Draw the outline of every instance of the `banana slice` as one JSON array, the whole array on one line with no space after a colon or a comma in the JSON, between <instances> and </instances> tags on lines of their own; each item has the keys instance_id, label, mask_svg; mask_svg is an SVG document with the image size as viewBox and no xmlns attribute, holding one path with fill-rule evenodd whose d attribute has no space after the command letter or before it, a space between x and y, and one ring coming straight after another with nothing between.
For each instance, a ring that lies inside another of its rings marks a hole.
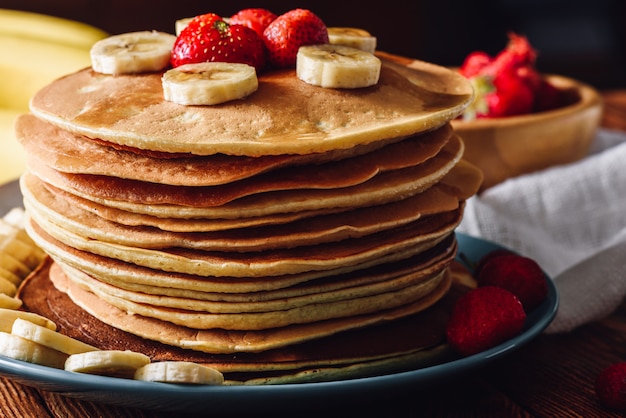
<instances>
[{"instance_id":1,"label":"banana slice","mask_svg":"<svg viewBox=\"0 0 626 418\"><path fill-rule=\"evenodd\" d=\"M367 31L361 28L345 27L329 27L328 29L329 43L335 45L341 45L353 47L373 54L375 52L377 44L377 38L373 36Z\"/></svg>"},{"instance_id":2,"label":"banana slice","mask_svg":"<svg viewBox=\"0 0 626 418\"><path fill-rule=\"evenodd\" d=\"M0 308L0 331L3 332L10 333L14 322L17 318L23 319L55 331L57 328L54 322L43 316L34 313L5 308Z\"/></svg>"},{"instance_id":3,"label":"banana slice","mask_svg":"<svg viewBox=\"0 0 626 418\"><path fill-rule=\"evenodd\" d=\"M9 270L4 267L0 266L0 277L4 278L12 283L16 286L20 284L23 279L23 278L19 276L14 272Z\"/></svg>"},{"instance_id":4,"label":"banana slice","mask_svg":"<svg viewBox=\"0 0 626 418\"><path fill-rule=\"evenodd\" d=\"M175 31L177 37L182 31L188 24L193 18L194 17L189 17L185 18L182 18L175 21Z\"/></svg>"},{"instance_id":5,"label":"banana slice","mask_svg":"<svg viewBox=\"0 0 626 418\"><path fill-rule=\"evenodd\" d=\"M94 374L126 378L133 378L137 369L150 363L150 358L143 354L127 350L103 350L101 351L92 351L70 355L67 359L64 366L65 370L82 373Z\"/></svg>"},{"instance_id":6,"label":"banana slice","mask_svg":"<svg viewBox=\"0 0 626 418\"><path fill-rule=\"evenodd\" d=\"M0 331L0 354L14 359L51 367L62 369L66 360L68 355L26 339L19 336Z\"/></svg>"},{"instance_id":7,"label":"banana slice","mask_svg":"<svg viewBox=\"0 0 626 418\"><path fill-rule=\"evenodd\" d=\"M11 334L24 338L66 354L75 354L98 350L97 348L65 335L47 328L19 318L14 321L12 328Z\"/></svg>"},{"instance_id":8,"label":"banana slice","mask_svg":"<svg viewBox=\"0 0 626 418\"><path fill-rule=\"evenodd\" d=\"M184 105L214 105L246 97L258 89L258 79L254 67L239 63L205 62L201 63L186 64L169 70L163 75L162 80L165 100Z\"/></svg>"},{"instance_id":9,"label":"banana slice","mask_svg":"<svg viewBox=\"0 0 626 418\"><path fill-rule=\"evenodd\" d=\"M18 309L22 306L22 302L19 298L9 296L5 294L0 294L0 308L3 309L17 310Z\"/></svg>"},{"instance_id":10,"label":"banana slice","mask_svg":"<svg viewBox=\"0 0 626 418\"><path fill-rule=\"evenodd\" d=\"M296 65L297 76L302 80L310 84L327 88L358 88L371 86L377 83L380 75L381 61L371 53L354 48L341 45L321 44L300 47L297 54Z\"/></svg>"},{"instance_id":11,"label":"banana slice","mask_svg":"<svg viewBox=\"0 0 626 418\"><path fill-rule=\"evenodd\" d=\"M180 361L164 361L151 363L139 368L135 373L134 378L137 380L168 383L220 385L224 380L222 373L215 369L192 362Z\"/></svg>"},{"instance_id":12,"label":"banana slice","mask_svg":"<svg viewBox=\"0 0 626 418\"><path fill-rule=\"evenodd\" d=\"M0 277L0 294L3 294L12 297L16 295L17 291L16 285L11 282L7 279Z\"/></svg>"},{"instance_id":13,"label":"banana slice","mask_svg":"<svg viewBox=\"0 0 626 418\"><path fill-rule=\"evenodd\" d=\"M155 31L140 31L120 34L108 37L95 43L90 50L90 55L93 69L98 72L111 75L160 71L166 68L169 64L172 50L176 37L171 34Z\"/></svg>"}]
</instances>

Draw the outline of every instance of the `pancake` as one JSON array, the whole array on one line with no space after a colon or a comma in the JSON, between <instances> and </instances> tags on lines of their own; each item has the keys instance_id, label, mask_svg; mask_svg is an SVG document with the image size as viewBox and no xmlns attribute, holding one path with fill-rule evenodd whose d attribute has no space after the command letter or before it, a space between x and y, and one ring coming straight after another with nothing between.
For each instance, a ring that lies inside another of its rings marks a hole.
<instances>
[{"instance_id":1,"label":"pancake","mask_svg":"<svg viewBox=\"0 0 626 418\"><path fill-rule=\"evenodd\" d=\"M384 262L374 265L360 265L335 269L331 271L309 271L305 273L267 277L207 277L152 269L83 251L66 245L52 237L35 224L28 224L29 231L41 247L56 260L80 270L106 283L132 290L145 290L155 294L188 297L207 300L260 301L281 297L307 295L315 291L336 291L352 285L375 283L382 280L387 280L421 269L427 269L441 262L448 263L456 253L456 243L451 235L438 244L412 257L393 262ZM331 274L333 279L327 279Z\"/></svg>"},{"instance_id":2,"label":"pancake","mask_svg":"<svg viewBox=\"0 0 626 418\"><path fill-rule=\"evenodd\" d=\"M448 207L437 204L436 192L429 193L428 190L413 197L386 205L361 208L336 214L322 215L288 223L254 228L238 228L229 230L209 232L169 232L153 227L132 227L108 220L69 201L63 199L64 195L53 193L36 177L27 174L21 179L23 195L32 216L36 219L42 219L64 227L72 233L95 240L119 244L153 249L170 247L199 248L210 248L214 251L256 251L318 244L352 238L359 238L416 221L422 217L457 209L465 196L450 196ZM433 190L441 190L441 187L433 186Z\"/></svg>"},{"instance_id":3,"label":"pancake","mask_svg":"<svg viewBox=\"0 0 626 418\"><path fill-rule=\"evenodd\" d=\"M20 290L26 309L51 318L58 326L59 331L103 349L126 349L145 352L153 361L174 360L192 361L213 367L224 373L228 384L294 383L306 381L335 380L423 367L451 355L445 344L443 329L454 301L465 289L457 285L438 303L420 313L376 326L352 330L313 340L257 353L213 354L174 347L133 335L100 321L73 303L67 295L57 290L48 279L49 262L28 278ZM315 370L320 372L319 379L310 376Z\"/></svg>"},{"instance_id":4,"label":"pancake","mask_svg":"<svg viewBox=\"0 0 626 418\"><path fill-rule=\"evenodd\" d=\"M395 145L388 145L383 141L366 146L357 146L350 149L303 155L277 155L256 157L234 156L219 154L202 157L188 155L164 158L141 154L141 150L121 150L107 144L62 130L29 114L19 116L15 125L17 138L27 153L60 172L99 175L163 184L186 186L211 186L227 184L268 172L274 171L270 179L290 178L292 183L298 180L327 174L333 170L332 164L317 171L317 165L331 161L344 160L349 157L362 156L362 158L351 158L352 162L335 168L347 172L353 177L360 172L362 177L377 170L376 164L387 161L397 165L403 157L405 166L419 163L435 155L450 137L452 130L450 124ZM284 170L275 171L287 166L299 166L297 170L291 170L291 176L285 175ZM371 151L384 146L386 150L372 157ZM260 189L259 184L249 186ZM310 165L308 169L303 168L305 164Z\"/></svg>"},{"instance_id":5,"label":"pancake","mask_svg":"<svg viewBox=\"0 0 626 418\"><path fill-rule=\"evenodd\" d=\"M302 273L310 270L327 271L343 267L364 264L371 266L383 262L393 261L412 256L432 247L440 242L454 230L461 220L462 209L454 211L433 215L420 219L405 226L373 234L363 238L348 239L319 245L245 253L189 249L177 247L158 249L150 249L126 246L96 240L74 234L59 226L42 219L36 220L54 238L72 247L100 255L151 268L160 270L207 276L254 277Z\"/></svg>"},{"instance_id":6,"label":"pancake","mask_svg":"<svg viewBox=\"0 0 626 418\"><path fill-rule=\"evenodd\" d=\"M246 99L215 106L183 106L164 100L160 73L109 76L97 73L88 68L56 80L35 94L30 103L31 113L68 131L122 145L149 150L207 155L218 154L254 156L285 154L308 154L350 148L392 138L403 138L441 126L462 113L474 97L472 88L464 77L443 67L416 61L409 67L397 64L383 57L379 82L374 86L361 89L324 89L304 83L296 77L294 70L269 71L259 76L259 89Z\"/></svg>"},{"instance_id":7,"label":"pancake","mask_svg":"<svg viewBox=\"0 0 626 418\"><path fill-rule=\"evenodd\" d=\"M287 300L269 310L274 304L261 302L255 303L209 302L189 299L144 296L131 292L125 292L91 278L71 268L66 275L73 283L93 293L102 300L124 311L169 322L173 324L200 329L218 328L228 330L252 331L361 315L399 307L423 298L434 290L442 281L446 269L425 277L415 276L402 277L401 280L380 282L378 286L368 286L360 295L349 292L335 292L332 296L333 300L321 301L317 298L309 297L305 302L294 305Z\"/></svg>"},{"instance_id":8,"label":"pancake","mask_svg":"<svg viewBox=\"0 0 626 418\"><path fill-rule=\"evenodd\" d=\"M353 186L321 189L298 188L262 193L250 189L251 196L233 185L229 194L213 188L174 186L139 182L111 177L62 173L48 167L28 156L27 165L31 172L58 188L100 204L136 213L151 214L162 217L173 217L234 218L262 216L277 213L306 211L334 207L359 207L386 203L424 191L445 176L461 159L464 149L461 139L455 135L437 155L421 164L376 175L368 181Z\"/></svg>"},{"instance_id":9,"label":"pancake","mask_svg":"<svg viewBox=\"0 0 626 418\"><path fill-rule=\"evenodd\" d=\"M160 73L108 76L85 69L58 79L39 91L31 101L31 114L17 119L17 136L28 154L27 171L20 180L27 216L24 228L49 257L44 265L20 286L25 308L61 320L63 331L86 342L104 338L97 347L136 350L158 360L198 361L228 373L232 384L263 384L334 379L418 367L446 352L445 323L453 298L451 265L458 249L454 232L462 218L466 200L478 190L482 177L479 169L463 161L464 145L449 123L470 104L474 92L466 79L447 69L415 60L402 66L382 54L381 80L376 86L349 90L320 88L301 82L290 69L260 73L258 91L246 98L214 106L183 106L163 100ZM34 291L46 288L47 299Z\"/></svg>"},{"instance_id":10,"label":"pancake","mask_svg":"<svg viewBox=\"0 0 626 418\"><path fill-rule=\"evenodd\" d=\"M88 291L72 283L56 264L52 264L48 275L56 288L69 295L72 301L92 315L113 327L133 333L147 339L161 342L177 347L218 354L245 352L259 352L303 342L349 330L393 320L425 310L446 294L451 284L451 277L447 274L436 289L424 297L409 304L368 314L293 325L271 329L238 331L217 328L211 329L196 329L124 311L115 307Z\"/></svg>"}]
</instances>

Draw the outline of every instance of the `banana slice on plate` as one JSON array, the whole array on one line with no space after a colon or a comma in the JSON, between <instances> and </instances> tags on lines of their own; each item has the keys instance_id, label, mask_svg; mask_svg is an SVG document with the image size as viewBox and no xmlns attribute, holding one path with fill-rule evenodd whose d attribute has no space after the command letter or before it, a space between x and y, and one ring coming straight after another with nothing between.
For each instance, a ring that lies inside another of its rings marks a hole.
<instances>
[{"instance_id":1,"label":"banana slice on plate","mask_svg":"<svg viewBox=\"0 0 626 418\"><path fill-rule=\"evenodd\" d=\"M258 89L258 80L255 68L247 64L218 62L205 62L181 65L165 72L162 78L162 82L165 100L184 105L214 105L246 97Z\"/></svg>"},{"instance_id":2,"label":"banana slice on plate","mask_svg":"<svg viewBox=\"0 0 626 418\"><path fill-rule=\"evenodd\" d=\"M16 285L7 279L2 277L0 277L0 294L3 294L8 296L11 297L15 296L17 292L17 288Z\"/></svg>"},{"instance_id":3,"label":"banana slice on plate","mask_svg":"<svg viewBox=\"0 0 626 418\"><path fill-rule=\"evenodd\" d=\"M91 47L90 54L93 69L98 72L111 75L161 71L169 65L172 50L176 37L171 34L155 31L138 31L125 33L108 37L97 42Z\"/></svg>"},{"instance_id":4,"label":"banana slice on plate","mask_svg":"<svg viewBox=\"0 0 626 418\"><path fill-rule=\"evenodd\" d=\"M26 339L19 336L4 332L0 332L0 354L14 359L51 367L62 369L66 360L68 355Z\"/></svg>"},{"instance_id":5,"label":"banana slice on plate","mask_svg":"<svg viewBox=\"0 0 626 418\"><path fill-rule=\"evenodd\" d=\"M82 373L103 375L108 376L126 378L133 378L137 369L150 363L150 358L143 354L137 352L126 350L101 350L99 351L92 351L70 355L67 359L64 366L65 370Z\"/></svg>"},{"instance_id":6,"label":"banana slice on plate","mask_svg":"<svg viewBox=\"0 0 626 418\"><path fill-rule=\"evenodd\" d=\"M22 305L22 301L18 298L9 296L5 294L0 294L0 309L4 309L15 310L19 309Z\"/></svg>"},{"instance_id":7,"label":"banana slice on plate","mask_svg":"<svg viewBox=\"0 0 626 418\"><path fill-rule=\"evenodd\" d=\"M30 312L6 308L0 308L0 331L3 332L10 333L14 322L17 318L23 319L55 331L57 328L56 324L49 319L43 316Z\"/></svg>"},{"instance_id":8,"label":"banana slice on plate","mask_svg":"<svg viewBox=\"0 0 626 418\"><path fill-rule=\"evenodd\" d=\"M168 383L192 384L221 385L224 380L222 373L215 369L192 362L180 361L163 361L148 364L139 368L135 373L134 378L137 380Z\"/></svg>"},{"instance_id":9,"label":"banana slice on plate","mask_svg":"<svg viewBox=\"0 0 626 418\"><path fill-rule=\"evenodd\" d=\"M377 38L364 29L351 27L329 27L328 29L329 43L335 45L341 45L353 47L373 54L375 52L377 44Z\"/></svg>"},{"instance_id":10,"label":"banana slice on plate","mask_svg":"<svg viewBox=\"0 0 626 418\"><path fill-rule=\"evenodd\" d=\"M23 319L17 318L14 322L12 327L11 334L16 335L42 345L69 355L99 350L97 348L65 335L42 326L33 323Z\"/></svg>"},{"instance_id":11,"label":"banana slice on plate","mask_svg":"<svg viewBox=\"0 0 626 418\"><path fill-rule=\"evenodd\" d=\"M360 88L375 85L379 80L381 65L381 61L374 55L356 48L341 45L321 44L300 47L297 54L296 65L297 76L302 80L310 84L327 88Z\"/></svg>"}]
</instances>

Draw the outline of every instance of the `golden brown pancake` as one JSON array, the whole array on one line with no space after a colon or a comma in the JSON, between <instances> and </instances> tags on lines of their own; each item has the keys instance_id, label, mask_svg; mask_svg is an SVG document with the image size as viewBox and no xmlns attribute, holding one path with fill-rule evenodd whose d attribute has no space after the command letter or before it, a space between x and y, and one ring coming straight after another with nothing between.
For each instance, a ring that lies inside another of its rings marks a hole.
<instances>
[{"instance_id":1,"label":"golden brown pancake","mask_svg":"<svg viewBox=\"0 0 626 418\"><path fill-rule=\"evenodd\" d=\"M256 277L303 273L309 271L329 271L345 267L360 265L372 266L380 263L398 260L415 255L439 243L454 230L461 220L462 209L454 211L428 216L404 226L370 235L366 237L350 239L319 245L245 253L190 249L178 247L158 249L148 249L114 244L76 235L61 227L43 219L35 220L42 228L56 239L72 247L104 256L155 269L207 276Z\"/></svg>"},{"instance_id":2,"label":"golden brown pancake","mask_svg":"<svg viewBox=\"0 0 626 418\"><path fill-rule=\"evenodd\" d=\"M430 132L423 133L398 144L387 145L385 140L368 146L357 146L349 149L302 155L277 155L256 157L232 156L221 154L200 157L187 155L167 158L142 155L140 151L119 150L108 144L68 132L28 114L19 116L16 122L16 136L27 153L60 172L99 175L172 185L191 186L212 186L226 184L272 171L274 182L287 178L293 183L299 180L327 175L337 168L353 177L360 172L361 177L373 174L377 170L376 166L383 162L397 164L403 161L405 166L417 164L435 155L452 135L452 130L449 124ZM317 167L321 163L349 159L353 160L347 165L345 160L340 166L333 164ZM277 170L287 166L298 166L297 170ZM369 153L384 146L385 150L375 154ZM359 171L350 173L355 169Z\"/></svg>"},{"instance_id":3,"label":"golden brown pancake","mask_svg":"<svg viewBox=\"0 0 626 418\"><path fill-rule=\"evenodd\" d=\"M448 264L456 252L456 243L451 235L438 244L412 257L393 262L385 262L375 265L343 267L330 271L309 271L305 273L267 277L207 277L152 269L83 251L66 245L52 237L36 225L31 223L27 227L39 245L56 260L80 270L106 283L133 290L149 290L152 294L191 297L202 300L247 301L261 301L279 298L308 295L317 291L322 292L339 290L352 286L377 283L384 280L390 280L417 270L439 269L442 264Z\"/></svg>"},{"instance_id":4,"label":"golden brown pancake","mask_svg":"<svg viewBox=\"0 0 626 418\"><path fill-rule=\"evenodd\" d=\"M196 187L174 186L126 180L112 177L61 173L29 156L27 164L31 172L56 187L97 203L134 212L170 217L238 218L279 213L321 209L327 207L355 207L386 203L426 190L450 171L462 157L464 148L459 136L453 136L440 152L421 164L381 173L364 182L345 187L341 179L329 178L324 188L316 188L305 183L300 186L296 183L285 189L270 181L261 189L238 184L210 187Z\"/></svg>"},{"instance_id":5,"label":"golden brown pancake","mask_svg":"<svg viewBox=\"0 0 626 418\"><path fill-rule=\"evenodd\" d=\"M72 283L56 264L51 264L49 276L55 287L65 293L78 305L95 317L117 328L134 333L144 338L162 342L174 346L217 354L244 352L259 352L315 339L360 327L369 326L396 319L422 311L432 305L446 294L452 282L448 273L434 291L411 303L373 313L286 326L278 328L259 330L226 330L218 328L210 329L197 329L128 312L116 308L92 293Z\"/></svg>"},{"instance_id":6,"label":"golden brown pancake","mask_svg":"<svg viewBox=\"0 0 626 418\"><path fill-rule=\"evenodd\" d=\"M348 331L310 341L257 353L215 354L178 348L142 338L113 327L95 318L72 302L68 296L55 288L48 279L49 262L27 279L20 290L20 296L25 302L25 308L50 318L56 323L60 332L104 349L126 349L147 353L153 361L172 360L187 360L209 365L225 373L227 384L292 383L306 381L332 380L377 374L422 367L449 355L445 346L443 330L453 302L463 290L456 286L438 303L420 313L390 322L384 321L381 325ZM320 374L318 379L308 377L313 372ZM379 367L372 367L375 361Z\"/></svg>"},{"instance_id":7,"label":"golden brown pancake","mask_svg":"<svg viewBox=\"0 0 626 418\"><path fill-rule=\"evenodd\" d=\"M360 208L335 214L322 215L288 223L254 228L250 227L202 233L199 229L192 232L170 232L154 227L132 227L108 220L69 201L63 199L65 195L51 192L37 177L27 174L21 180L24 198L32 216L36 219L45 219L58 225L77 235L116 244L152 248L178 247L203 249L210 248L215 251L254 251L310 245L361 237L411 223L422 217L457 209L465 197L449 195L445 207L436 199L442 190L441 185L436 185L424 192L409 198L386 205Z\"/></svg>"},{"instance_id":8,"label":"golden brown pancake","mask_svg":"<svg viewBox=\"0 0 626 418\"><path fill-rule=\"evenodd\" d=\"M217 106L183 106L164 100L160 74L148 74L109 76L96 73L89 68L56 80L35 94L30 104L33 114L66 130L82 135L136 148L169 152L185 152L201 155L224 154L253 156L287 154L307 154L350 148L392 138L406 137L441 126L462 113L472 99L473 91L466 79L453 71L431 64L415 61L410 68L383 58L380 79L376 86L350 90L321 88L304 83L296 77L294 70L266 72L259 77L259 90L245 99Z\"/></svg>"},{"instance_id":9,"label":"golden brown pancake","mask_svg":"<svg viewBox=\"0 0 626 418\"><path fill-rule=\"evenodd\" d=\"M229 373L230 382L257 384L333 379L414 367L444 351L444 321L449 310L451 276L449 267L457 251L454 231L462 217L465 201L479 189L481 172L463 161L464 144L448 124L470 103L473 93L468 81L451 70L418 61L399 65L382 54L381 81L375 86L355 90L323 89L299 81L293 70L262 73L259 90L247 98L215 106L183 106L164 101L159 74L107 76L86 69L54 81L31 100L32 115L20 117L16 126L19 139L29 154L28 171L21 179L29 235L51 256L46 265L23 284L20 293L33 310L59 317L72 314L119 340L110 346L120 350L134 347L156 359L183 359L209 364ZM73 318L66 318L67 332L89 342L96 337L90 330L70 330ZM47 302L34 293L34 287L49 288L51 295ZM366 346L348 350L349 335ZM367 339L386 340L390 343L367 348ZM409 340L403 334L419 334Z\"/></svg>"}]
</instances>

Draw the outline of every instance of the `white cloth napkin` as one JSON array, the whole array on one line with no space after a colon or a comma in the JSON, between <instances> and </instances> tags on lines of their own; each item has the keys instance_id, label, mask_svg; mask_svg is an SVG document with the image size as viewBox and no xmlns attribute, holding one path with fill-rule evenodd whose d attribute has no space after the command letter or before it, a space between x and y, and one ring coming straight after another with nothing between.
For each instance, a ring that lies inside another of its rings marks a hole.
<instances>
[{"instance_id":1,"label":"white cloth napkin","mask_svg":"<svg viewBox=\"0 0 626 418\"><path fill-rule=\"evenodd\" d=\"M560 303L557 315L546 331L550 333L567 332L583 324L606 316L616 308L626 295L626 133L601 129L597 132L590 154L581 161L514 178L488 189L480 195L469 199L464 217L458 231L498 243L536 260L554 281L560 296Z\"/></svg>"}]
</instances>

